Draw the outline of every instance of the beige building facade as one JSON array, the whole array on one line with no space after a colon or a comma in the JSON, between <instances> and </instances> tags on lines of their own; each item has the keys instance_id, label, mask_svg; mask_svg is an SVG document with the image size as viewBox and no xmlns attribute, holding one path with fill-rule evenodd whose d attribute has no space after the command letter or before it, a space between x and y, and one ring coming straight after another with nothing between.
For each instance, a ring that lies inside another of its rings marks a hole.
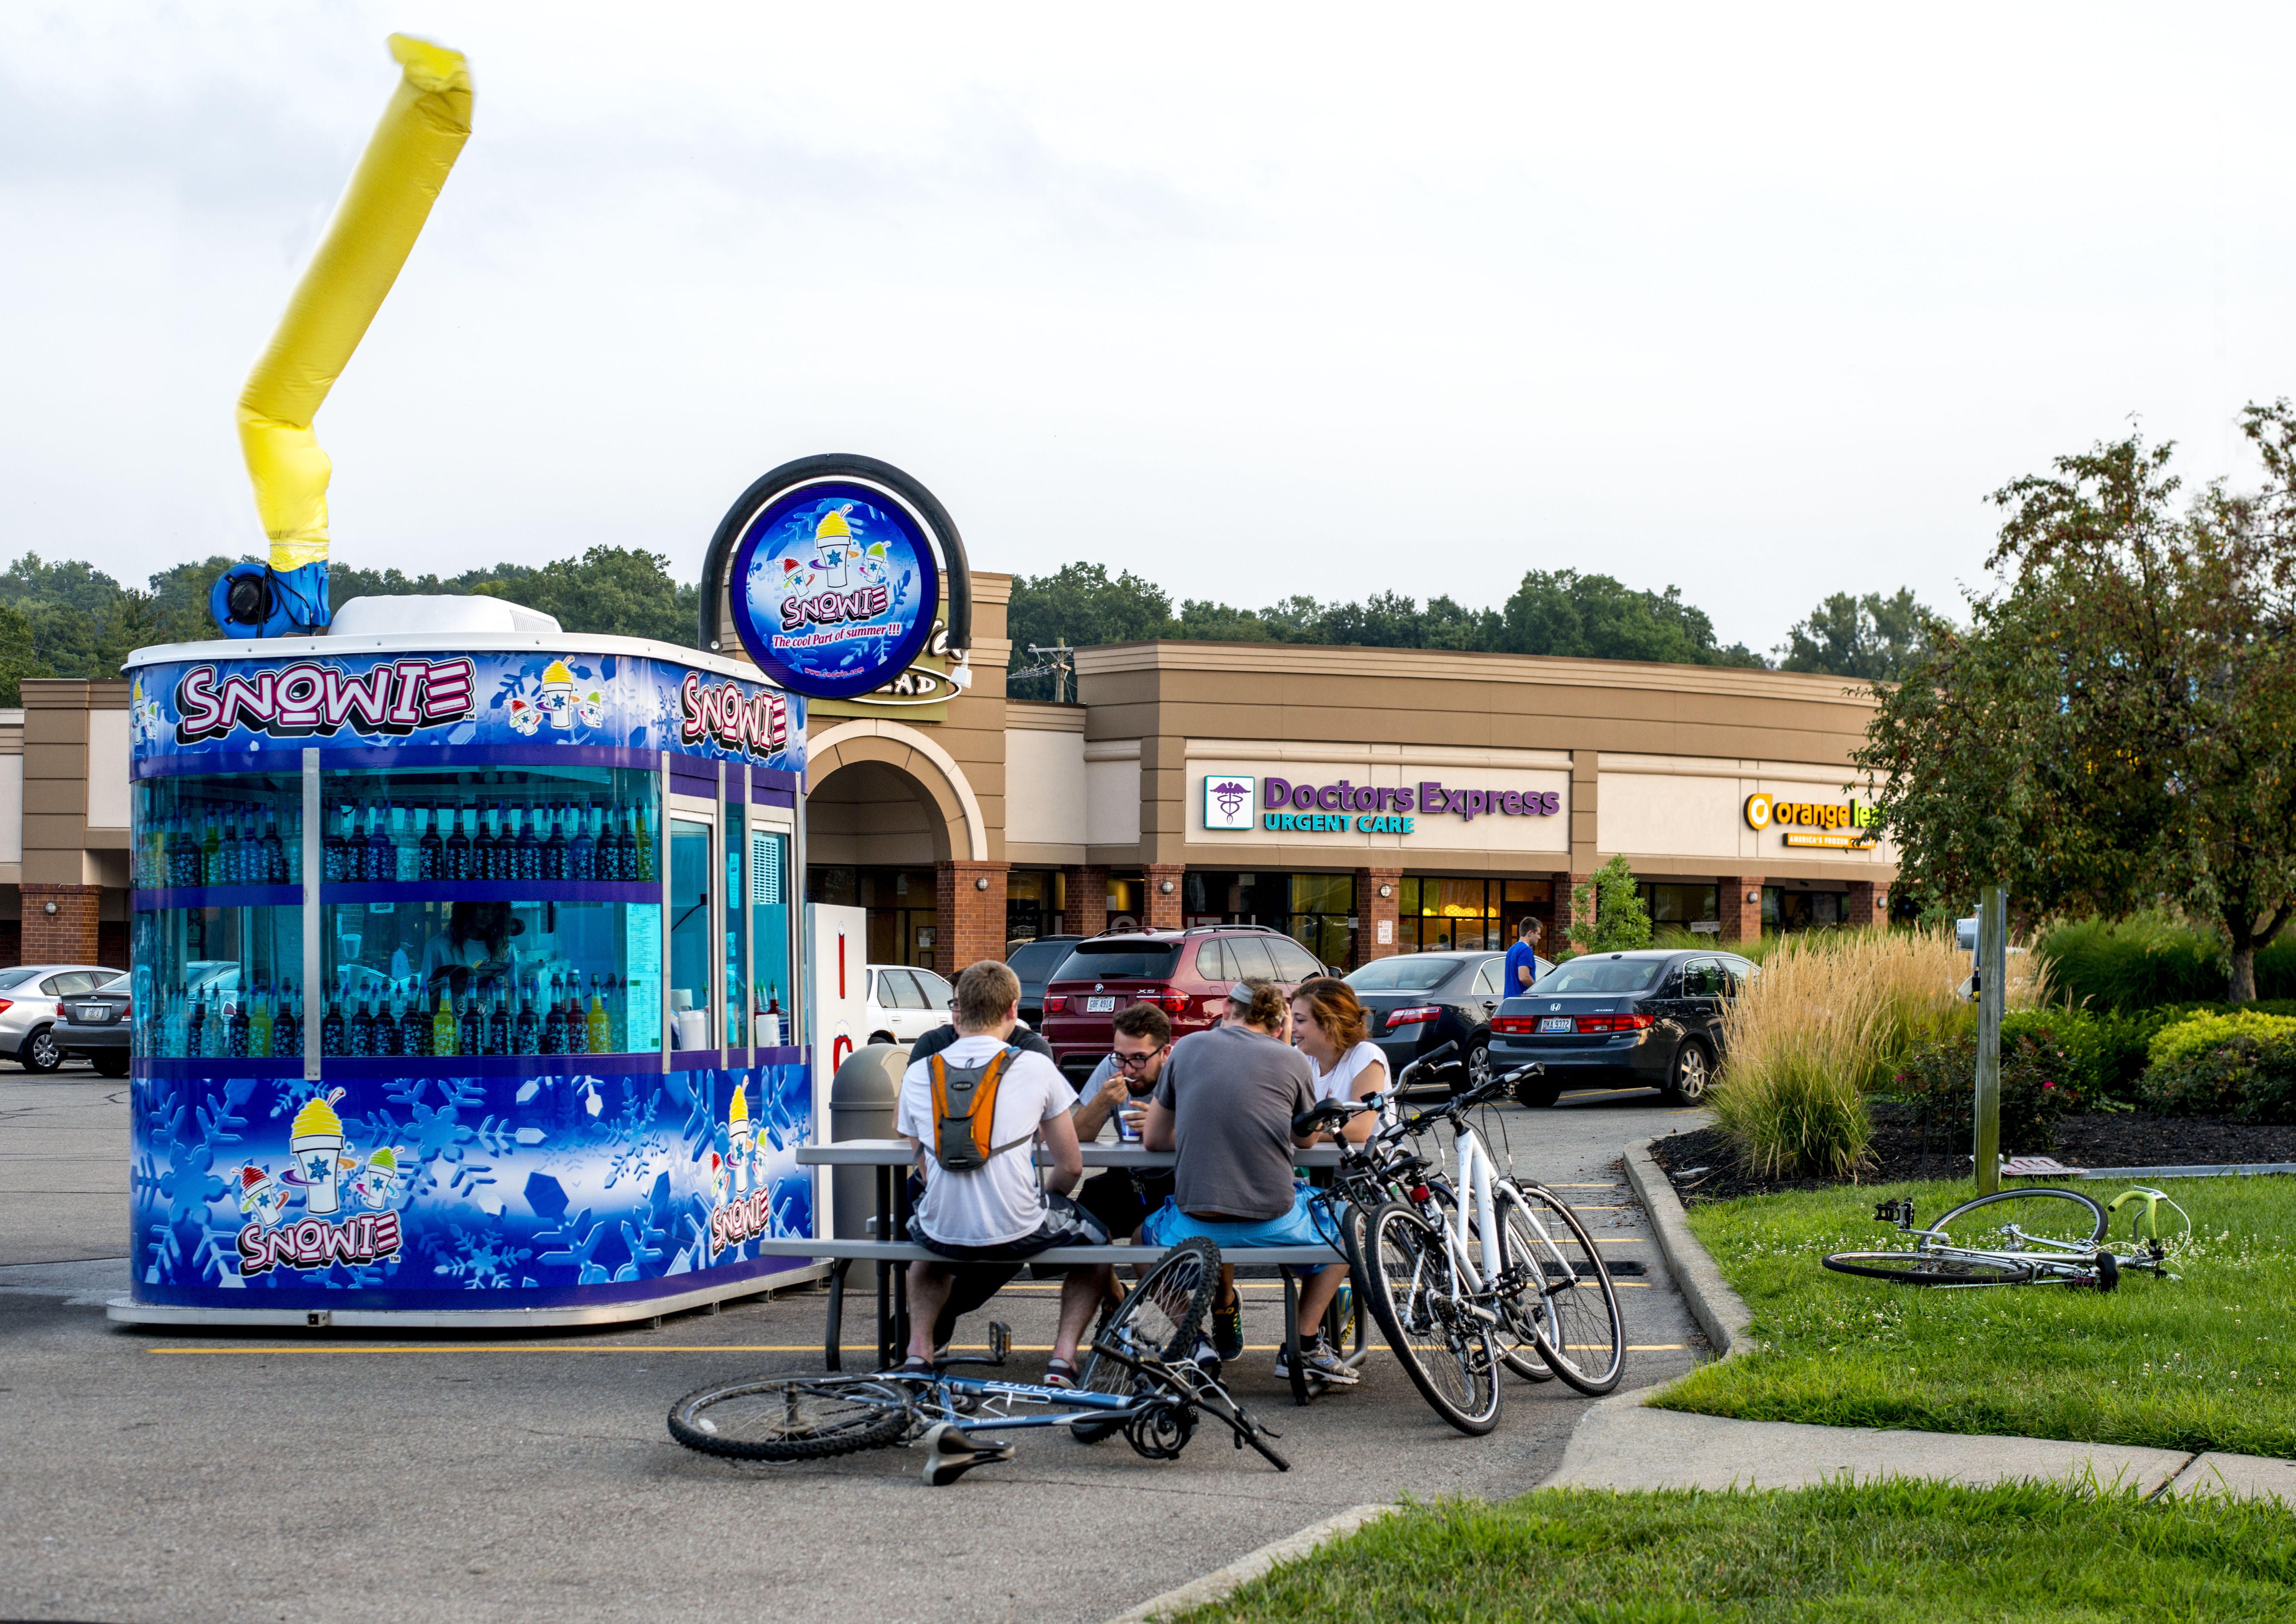
<instances>
[{"instance_id":1,"label":"beige building facade","mask_svg":"<svg viewBox=\"0 0 2296 1624\"><path fill-rule=\"evenodd\" d=\"M955 969L1023 937L1122 927L1254 922L1289 931L1334 965L1431 947L1503 946L1527 914L1555 935L1570 924L1573 887L1614 856L1628 858L1656 920L1721 939L1887 916L1895 853L1863 830L1849 766L1872 711L1840 678L1663 664L1267 644L1145 643L1078 651L1075 703L1017 701L1006 696L1008 575L975 574L971 659L927 658L908 677L862 700L809 707L806 896L868 909L871 961ZM20 711L0 711L0 960L127 962L129 816L127 683L29 681Z\"/></svg>"}]
</instances>

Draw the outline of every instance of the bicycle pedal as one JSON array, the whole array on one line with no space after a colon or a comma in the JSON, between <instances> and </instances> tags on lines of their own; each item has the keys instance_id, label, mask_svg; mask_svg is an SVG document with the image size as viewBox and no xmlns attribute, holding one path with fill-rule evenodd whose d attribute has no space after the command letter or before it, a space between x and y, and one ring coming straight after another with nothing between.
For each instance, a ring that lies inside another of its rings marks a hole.
<instances>
[{"instance_id":1,"label":"bicycle pedal","mask_svg":"<svg viewBox=\"0 0 2296 1624\"><path fill-rule=\"evenodd\" d=\"M988 1357L990 1363L1004 1364L1011 1349L1012 1333L1009 1325L1001 1322L990 1321L988 1327Z\"/></svg>"}]
</instances>

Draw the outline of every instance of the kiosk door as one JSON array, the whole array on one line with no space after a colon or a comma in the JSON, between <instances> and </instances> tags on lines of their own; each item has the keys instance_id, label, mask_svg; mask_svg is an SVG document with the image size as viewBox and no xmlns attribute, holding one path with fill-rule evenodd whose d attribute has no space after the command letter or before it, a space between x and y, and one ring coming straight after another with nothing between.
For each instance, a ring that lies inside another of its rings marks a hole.
<instances>
[{"instance_id":1,"label":"kiosk door","mask_svg":"<svg viewBox=\"0 0 2296 1624\"><path fill-rule=\"evenodd\" d=\"M714 895L713 878L722 868L717 858L718 808L715 803L675 794L670 798L667 874L668 934L667 974L672 1050L690 1052L720 1047L724 1002L713 936L721 900Z\"/></svg>"}]
</instances>

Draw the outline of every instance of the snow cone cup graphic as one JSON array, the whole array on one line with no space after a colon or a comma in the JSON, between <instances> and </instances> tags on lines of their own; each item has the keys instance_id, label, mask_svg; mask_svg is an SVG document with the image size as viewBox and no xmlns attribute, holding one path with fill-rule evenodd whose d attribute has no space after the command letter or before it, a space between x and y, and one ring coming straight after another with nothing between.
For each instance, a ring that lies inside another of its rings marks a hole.
<instances>
[{"instance_id":1,"label":"snow cone cup graphic","mask_svg":"<svg viewBox=\"0 0 2296 1624\"><path fill-rule=\"evenodd\" d=\"M729 1108L729 1148L727 1156L730 1185L734 1194L746 1194L750 1187L754 1142L754 1131L746 1100L746 1083L736 1086Z\"/></svg>"},{"instance_id":2,"label":"snow cone cup graphic","mask_svg":"<svg viewBox=\"0 0 2296 1624\"><path fill-rule=\"evenodd\" d=\"M540 709L548 716L551 726L558 730L570 730L574 721L575 680L570 669L561 660L554 660L543 674Z\"/></svg>"},{"instance_id":3,"label":"snow cone cup graphic","mask_svg":"<svg viewBox=\"0 0 2296 1624\"><path fill-rule=\"evenodd\" d=\"M353 1192L369 1210L381 1211L389 1206L398 1171L395 1146L386 1146L376 1151L353 1181Z\"/></svg>"},{"instance_id":4,"label":"snow cone cup graphic","mask_svg":"<svg viewBox=\"0 0 2296 1624\"><path fill-rule=\"evenodd\" d=\"M824 571L823 583L833 588L844 588L849 585L849 570L857 551L846 515L854 504L849 503L824 513L817 523L816 539L819 563Z\"/></svg>"},{"instance_id":5,"label":"snow cone cup graphic","mask_svg":"<svg viewBox=\"0 0 2296 1624\"><path fill-rule=\"evenodd\" d=\"M323 1098L315 1096L298 1111L291 1126L290 1151L296 1161L307 1213L315 1216L332 1215L340 1209L340 1155L346 1138L334 1103L345 1091L336 1087Z\"/></svg>"},{"instance_id":6,"label":"snow cone cup graphic","mask_svg":"<svg viewBox=\"0 0 2296 1624\"><path fill-rule=\"evenodd\" d=\"M252 1164L242 1167L239 1203L242 1213L258 1225L267 1226L276 1224L287 1201L287 1193L267 1171Z\"/></svg>"}]
</instances>

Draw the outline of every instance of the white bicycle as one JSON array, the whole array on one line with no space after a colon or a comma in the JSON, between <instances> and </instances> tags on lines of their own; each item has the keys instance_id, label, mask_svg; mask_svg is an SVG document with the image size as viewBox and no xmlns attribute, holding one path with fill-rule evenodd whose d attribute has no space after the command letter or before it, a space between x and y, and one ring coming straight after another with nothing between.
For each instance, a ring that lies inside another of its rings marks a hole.
<instances>
[{"instance_id":1,"label":"white bicycle","mask_svg":"<svg viewBox=\"0 0 2296 1624\"><path fill-rule=\"evenodd\" d=\"M1343 1226L1353 1267L1392 1352L1431 1407L1463 1433L1485 1434L1496 1424L1501 1400L1500 1366L1532 1382L1556 1376L1590 1397L1615 1389L1623 1373L1624 1328L1617 1292L1595 1243L1576 1215L1552 1190L1505 1177L1465 1112L1505 1095L1533 1066L1488 1080L1435 1108L1406 1113L1358 1144L1346 1147L1333 1193L1351 1204ZM1334 1126L1398 1096L1411 1072L1439 1057L1440 1049L1398 1075L1396 1094L1354 1103L1326 1102L1297 1118L1296 1128ZM1402 1143L1446 1123L1453 1128L1456 1189L1431 1161L1403 1150Z\"/></svg>"}]
</instances>

